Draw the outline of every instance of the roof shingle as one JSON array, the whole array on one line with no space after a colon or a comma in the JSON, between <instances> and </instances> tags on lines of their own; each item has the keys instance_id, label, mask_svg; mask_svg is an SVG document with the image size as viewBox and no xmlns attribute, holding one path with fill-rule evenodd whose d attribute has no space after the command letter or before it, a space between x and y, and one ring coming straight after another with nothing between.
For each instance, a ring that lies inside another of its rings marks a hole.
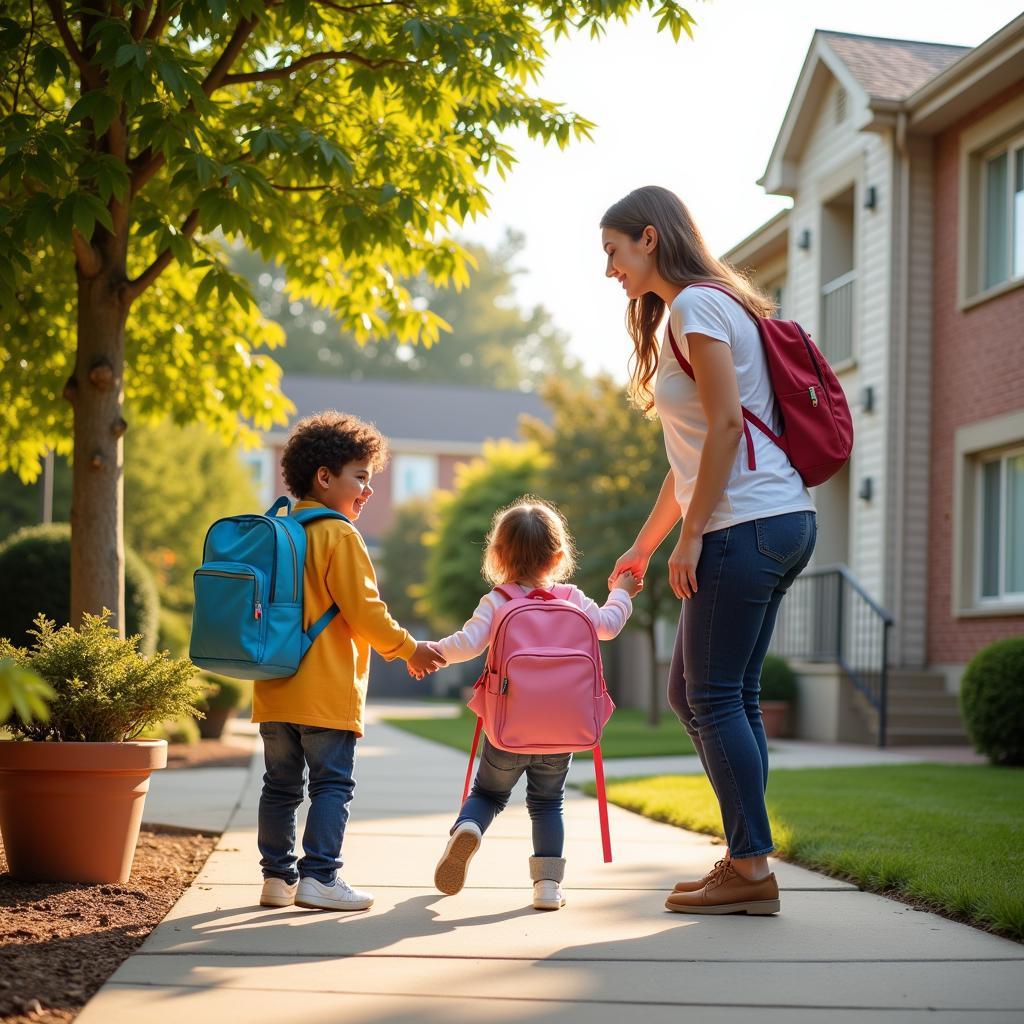
<instances>
[{"instance_id":1,"label":"roof shingle","mask_svg":"<svg viewBox=\"0 0 1024 1024\"><path fill-rule=\"evenodd\" d=\"M519 437L518 419L524 412L550 424L553 415L538 394L534 393L432 384L413 381L352 381L340 378L293 374L282 378L282 391L296 404L297 412L289 421L289 429L298 419L326 409L337 409L373 422L386 435L393 438L435 442L480 443L488 439Z\"/></svg>"},{"instance_id":2,"label":"roof shingle","mask_svg":"<svg viewBox=\"0 0 1024 1024\"><path fill-rule=\"evenodd\" d=\"M823 30L821 35L871 97L890 100L902 100L969 51L971 47L864 36Z\"/></svg>"}]
</instances>

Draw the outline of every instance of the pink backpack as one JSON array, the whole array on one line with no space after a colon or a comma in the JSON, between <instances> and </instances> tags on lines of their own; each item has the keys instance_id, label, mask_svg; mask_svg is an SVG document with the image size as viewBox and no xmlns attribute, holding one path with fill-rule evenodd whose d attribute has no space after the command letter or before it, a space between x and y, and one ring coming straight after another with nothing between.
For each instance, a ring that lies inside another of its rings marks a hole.
<instances>
[{"instance_id":1,"label":"pink backpack","mask_svg":"<svg viewBox=\"0 0 1024 1024\"><path fill-rule=\"evenodd\" d=\"M746 408L742 408L749 470L757 469L754 448L748 424L753 425L783 450L808 487L816 486L828 480L844 466L851 455L853 444L852 418L846 396L834 372L818 348L798 323L770 318L753 317L759 332L782 429L779 435ZM682 354L669 324L668 332L670 345L682 369L694 380L692 367ZM715 289L736 298L727 288L708 282L689 286Z\"/></svg>"},{"instance_id":2,"label":"pink backpack","mask_svg":"<svg viewBox=\"0 0 1024 1024\"><path fill-rule=\"evenodd\" d=\"M522 755L593 750L604 861L612 861L600 741L603 729L615 706L605 687L597 631L585 613L567 599L573 588L566 586L520 593L511 585L494 589L508 600L495 613L492 623L488 659L468 704L478 717L463 794L463 803L468 794L481 729L495 747Z\"/></svg>"}]
</instances>

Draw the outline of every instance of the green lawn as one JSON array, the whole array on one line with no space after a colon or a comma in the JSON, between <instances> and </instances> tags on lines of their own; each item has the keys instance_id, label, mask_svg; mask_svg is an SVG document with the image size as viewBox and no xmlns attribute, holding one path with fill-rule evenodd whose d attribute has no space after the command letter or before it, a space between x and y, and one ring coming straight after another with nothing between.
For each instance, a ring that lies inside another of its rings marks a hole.
<instances>
[{"instance_id":1,"label":"green lawn","mask_svg":"<svg viewBox=\"0 0 1024 1024\"><path fill-rule=\"evenodd\" d=\"M767 803L780 857L850 880L866 889L909 899L1023 942L1024 935L1024 770L983 766L947 765L903 765L879 767L777 770L770 775ZM608 800L662 822L721 836L720 813L711 789L705 777L664 776L608 782Z\"/></svg>"},{"instance_id":2,"label":"green lawn","mask_svg":"<svg viewBox=\"0 0 1024 1024\"><path fill-rule=\"evenodd\" d=\"M605 758L637 757L694 754L691 741L673 714L664 714L658 726L653 728L647 724L646 712L633 709L616 709L605 729L602 741L602 752ZM426 718L418 719L398 718L386 719L388 724L469 753L477 717L464 705L458 718ZM587 751L576 754L576 758L591 758L591 753Z\"/></svg>"}]
</instances>

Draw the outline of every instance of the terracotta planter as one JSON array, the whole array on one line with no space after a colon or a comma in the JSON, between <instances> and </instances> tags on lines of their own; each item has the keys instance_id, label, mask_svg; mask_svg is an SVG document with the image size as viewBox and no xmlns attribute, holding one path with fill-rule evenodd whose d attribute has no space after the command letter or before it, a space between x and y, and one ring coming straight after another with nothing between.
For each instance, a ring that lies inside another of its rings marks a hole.
<instances>
[{"instance_id":1,"label":"terracotta planter","mask_svg":"<svg viewBox=\"0 0 1024 1024\"><path fill-rule=\"evenodd\" d=\"M218 708L205 710L205 718L198 721L198 725L200 737L204 739L219 739L223 733L228 719L235 714L236 709L232 708Z\"/></svg>"},{"instance_id":2,"label":"terracotta planter","mask_svg":"<svg viewBox=\"0 0 1024 1024\"><path fill-rule=\"evenodd\" d=\"M760 706L765 733L767 738L781 738L786 731L786 727L788 723L789 702L783 701L761 701Z\"/></svg>"},{"instance_id":3,"label":"terracotta planter","mask_svg":"<svg viewBox=\"0 0 1024 1024\"><path fill-rule=\"evenodd\" d=\"M115 743L77 743L0 741L0 828L11 875L22 880L103 883L125 883L129 878L151 771L167 766L167 744L162 740Z\"/></svg>"}]
</instances>

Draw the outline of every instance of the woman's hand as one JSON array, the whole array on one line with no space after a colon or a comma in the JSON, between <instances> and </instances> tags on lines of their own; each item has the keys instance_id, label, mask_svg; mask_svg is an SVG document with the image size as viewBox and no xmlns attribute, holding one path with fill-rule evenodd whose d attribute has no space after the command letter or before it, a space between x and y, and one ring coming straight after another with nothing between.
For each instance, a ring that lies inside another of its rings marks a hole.
<instances>
[{"instance_id":1,"label":"woman's hand","mask_svg":"<svg viewBox=\"0 0 1024 1024\"><path fill-rule=\"evenodd\" d=\"M697 590L696 570L703 544L702 535L689 536L684 528L668 560L670 588L678 599L687 599L693 597Z\"/></svg>"},{"instance_id":2,"label":"woman's hand","mask_svg":"<svg viewBox=\"0 0 1024 1024\"><path fill-rule=\"evenodd\" d=\"M608 579L609 590L614 589L618 577L625 572L629 572L640 582L641 586L651 555L638 547L635 543L630 549L620 556L616 562L613 570Z\"/></svg>"}]
</instances>

